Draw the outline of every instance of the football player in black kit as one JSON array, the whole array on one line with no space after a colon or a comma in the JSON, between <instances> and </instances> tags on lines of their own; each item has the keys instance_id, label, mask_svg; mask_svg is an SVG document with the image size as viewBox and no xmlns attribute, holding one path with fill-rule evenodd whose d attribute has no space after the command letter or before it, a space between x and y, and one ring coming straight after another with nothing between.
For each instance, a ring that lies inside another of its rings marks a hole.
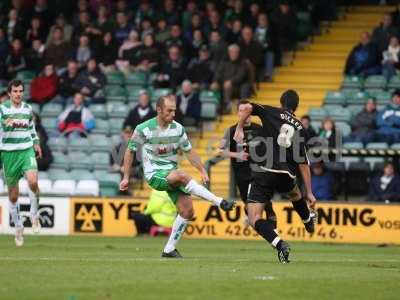
<instances>
[{"instance_id":1,"label":"football player in black kit","mask_svg":"<svg viewBox=\"0 0 400 300\"><path fill-rule=\"evenodd\" d=\"M316 201L311 188L311 177L302 124L294 115L299 102L298 94L292 90L288 90L280 97L281 108L249 103L244 105L244 112L238 122L234 138L238 143L242 143L244 138L244 132L243 128L246 120L250 115L256 115L261 119L262 125L261 137L266 143L266 154L262 159L259 170L252 169L252 181L249 188L247 204L249 223L255 230L277 250L280 263L289 263L290 246L278 236L271 223L263 219L262 215L267 202L273 197L274 192L285 194L292 202L294 209L302 220L308 232L313 233L315 229L314 224L317 218L316 214L313 210ZM303 197L296 183L296 168L299 168L306 191L306 197ZM307 201L312 209L308 208Z\"/></svg>"},{"instance_id":2,"label":"football player in black kit","mask_svg":"<svg viewBox=\"0 0 400 300\"><path fill-rule=\"evenodd\" d=\"M249 185L251 180L251 171L249 159L249 148L256 148L257 144L250 141L261 134L262 126L251 122L251 118L250 116L245 120L244 127L244 139L243 144L239 144L233 139L237 124L234 125L227 129L221 142L220 147L220 154L231 159L231 164L234 173L236 184L239 190L240 196L245 205L245 212L247 216L247 210L246 205ZM276 215L273 209L271 200L266 203L265 211L267 216L267 220L271 221L275 229L276 227ZM248 101L241 102L238 105L238 117L240 118L244 111L244 104L248 103Z\"/></svg>"}]
</instances>

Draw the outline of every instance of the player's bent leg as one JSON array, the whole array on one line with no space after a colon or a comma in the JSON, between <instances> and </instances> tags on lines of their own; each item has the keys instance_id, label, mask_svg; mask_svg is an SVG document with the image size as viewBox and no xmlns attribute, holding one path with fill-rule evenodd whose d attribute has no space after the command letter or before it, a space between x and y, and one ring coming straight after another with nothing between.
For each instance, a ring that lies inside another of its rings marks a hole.
<instances>
[{"instance_id":1,"label":"player's bent leg","mask_svg":"<svg viewBox=\"0 0 400 300\"><path fill-rule=\"evenodd\" d=\"M307 231L307 232L312 233L315 231L315 224L317 220L317 214L313 211L310 210L305 199L302 195L301 191L297 185L295 185L293 189L293 190L288 193L287 192L287 197L292 203L294 209L300 217L302 220Z\"/></svg>"},{"instance_id":2,"label":"player's bent leg","mask_svg":"<svg viewBox=\"0 0 400 300\"><path fill-rule=\"evenodd\" d=\"M178 214L174 222L170 236L162 254L162 257L171 258L182 258L181 254L180 254L176 248L177 243L183 235L185 231L187 226L192 218L194 214L192 201L189 195L184 194L179 192L178 199L176 205L177 206Z\"/></svg>"},{"instance_id":3,"label":"player's bent leg","mask_svg":"<svg viewBox=\"0 0 400 300\"><path fill-rule=\"evenodd\" d=\"M39 199L38 175L38 174L36 170L30 170L25 172L26 179L27 179L30 190L29 189L30 209L30 217L32 225L32 229L34 233L39 233L41 228L40 221L40 217L38 213Z\"/></svg>"},{"instance_id":4,"label":"player's bent leg","mask_svg":"<svg viewBox=\"0 0 400 300\"><path fill-rule=\"evenodd\" d=\"M215 195L202 185L198 183L187 174L180 170L175 170L170 172L167 178L168 183L172 186L178 187L179 186L183 186L186 191L192 194L209 201L226 211L232 209L235 203L225 200L222 198Z\"/></svg>"},{"instance_id":5,"label":"player's bent leg","mask_svg":"<svg viewBox=\"0 0 400 300\"><path fill-rule=\"evenodd\" d=\"M23 227L23 222L20 213L20 209L18 201L19 190L18 183L16 184L8 187L9 201L9 211L10 215L15 227L15 243L18 247L22 246L24 242L23 233L24 228Z\"/></svg>"}]
</instances>

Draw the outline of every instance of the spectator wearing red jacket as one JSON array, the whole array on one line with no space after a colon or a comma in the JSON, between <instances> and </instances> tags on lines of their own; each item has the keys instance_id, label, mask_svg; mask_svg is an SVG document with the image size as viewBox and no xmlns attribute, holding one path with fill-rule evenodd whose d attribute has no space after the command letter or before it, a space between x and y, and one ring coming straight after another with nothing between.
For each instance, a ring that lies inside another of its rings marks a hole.
<instances>
[{"instance_id":1,"label":"spectator wearing red jacket","mask_svg":"<svg viewBox=\"0 0 400 300\"><path fill-rule=\"evenodd\" d=\"M37 103L42 104L50 100L56 96L58 88L58 78L55 72L54 66L51 63L45 66L43 71L41 75L32 80L30 92L31 92L31 97L32 101Z\"/></svg>"}]
</instances>

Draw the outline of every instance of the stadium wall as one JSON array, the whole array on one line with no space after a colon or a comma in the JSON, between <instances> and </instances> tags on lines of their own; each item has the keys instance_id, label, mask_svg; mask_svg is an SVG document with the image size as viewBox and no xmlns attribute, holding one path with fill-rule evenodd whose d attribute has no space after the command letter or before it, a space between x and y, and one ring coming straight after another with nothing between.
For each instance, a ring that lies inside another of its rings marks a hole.
<instances>
[{"instance_id":1,"label":"stadium wall","mask_svg":"<svg viewBox=\"0 0 400 300\"><path fill-rule=\"evenodd\" d=\"M327 202L318 204L319 223L316 232L312 235L308 234L289 202L274 202L274 208L277 214L279 231L283 238L288 240L339 243L347 243L400 244L400 205L375 204L371 203L333 203ZM65 235L136 236L136 230L132 217L133 213L143 211L147 201L118 198L112 199L92 198L41 198L40 211L44 224L42 234ZM195 219L187 228L186 237L190 238L221 239L234 239L257 240L257 235L252 229L245 225L245 217L242 204L238 204L232 212L224 212L206 202L200 201L194 201L196 215ZM2 233L12 233L13 229L8 212L7 197L0 197L0 229ZM28 215L29 211L29 199L21 198L21 207L25 220L26 234L31 233Z\"/></svg>"}]
</instances>

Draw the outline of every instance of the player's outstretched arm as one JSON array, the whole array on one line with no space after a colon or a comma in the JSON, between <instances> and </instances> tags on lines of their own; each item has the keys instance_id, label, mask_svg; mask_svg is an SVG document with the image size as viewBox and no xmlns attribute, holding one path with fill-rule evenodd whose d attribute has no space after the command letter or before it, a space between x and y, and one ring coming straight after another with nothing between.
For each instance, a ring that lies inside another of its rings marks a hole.
<instances>
[{"instance_id":1,"label":"player's outstretched arm","mask_svg":"<svg viewBox=\"0 0 400 300\"><path fill-rule=\"evenodd\" d=\"M299 164L300 173L301 173L306 190L306 194L307 200L311 208L314 208L316 203L316 199L314 195L313 194L311 184L311 173L310 168L308 164Z\"/></svg>"},{"instance_id":2,"label":"player's outstretched arm","mask_svg":"<svg viewBox=\"0 0 400 300\"><path fill-rule=\"evenodd\" d=\"M120 190L123 191L127 190L129 185L129 180L131 169L134 159L134 152L128 148L127 148L125 152L123 163L123 178L121 182L120 183Z\"/></svg>"},{"instance_id":3,"label":"player's outstretched arm","mask_svg":"<svg viewBox=\"0 0 400 300\"><path fill-rule=\"evenodd\" d=\"M192 166L193 166L201 173L202 179L203 184L207 184L209 182L209 178L207 172L204 167L201 161L201 159L200 157L195 150L191 149L190 151L186 152L187 159L188 159Z\"/></svg>"},{"instance_id":4,"label":"player's outstretched arm","mask_svg":"<svg viewBox=\"0 0 400 300\"><path fill-rule=\"evenodd\" d=\"M242 143L244 138L244 133L243 129L246 119L251 115L253 108L253 106L249 103L244 105L243 106L243 112L240 116L238 122L238 123L234 136L234 140L238 143Z\"/></svg>"}]
</instances>

